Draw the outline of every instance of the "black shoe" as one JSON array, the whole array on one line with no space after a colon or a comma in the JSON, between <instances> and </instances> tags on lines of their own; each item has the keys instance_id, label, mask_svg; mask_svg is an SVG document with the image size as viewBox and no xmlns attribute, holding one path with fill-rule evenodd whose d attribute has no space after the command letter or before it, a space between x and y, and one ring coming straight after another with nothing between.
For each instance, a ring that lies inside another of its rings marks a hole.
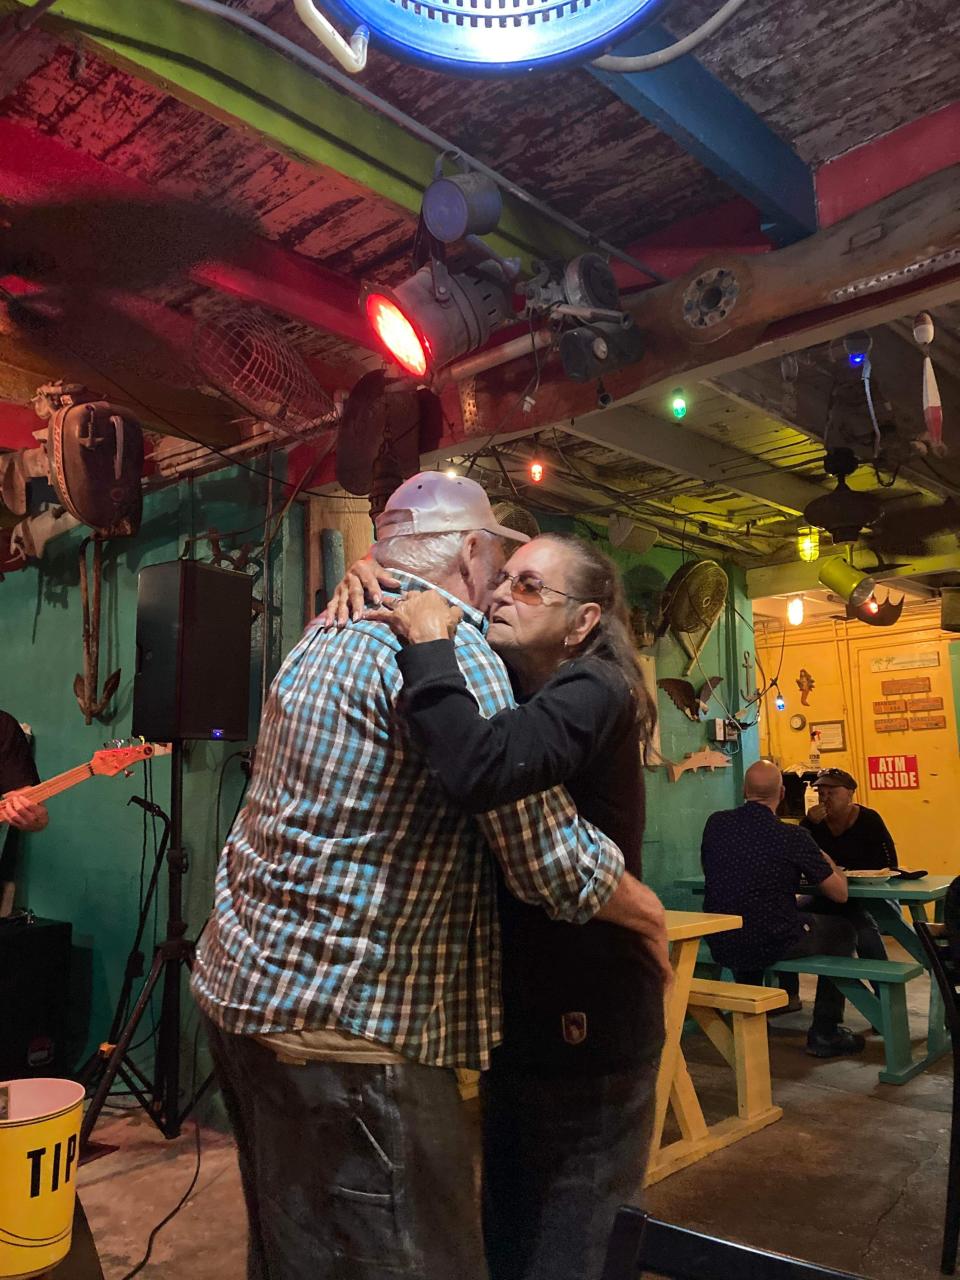
<instances>
[{"instance_id":1,"label":"black shoe","mask_svg":"<svg viewBox=\"0 0 960 1280\"><path fill-rule=\"evenodd\" d=\"M791 997L785 1006L769 1010L767 1014L767 1018L773 1018L802 1011L803 1004L799 997Z\"/></svg>"},{"instance_id":2,"label":"black shoe","mask_svg":"<svg viewBox=\"0 0 960 1280\"><path fill-rule=\"evenodd\" d=\"M852 1032L846 1027L840 1026L829 1031L822 1031L812 1027L808 1032L806 1050L809 1055L824 1059L863 1052L865 1045L864 1036Z\"/></svg>"}]
</instances>

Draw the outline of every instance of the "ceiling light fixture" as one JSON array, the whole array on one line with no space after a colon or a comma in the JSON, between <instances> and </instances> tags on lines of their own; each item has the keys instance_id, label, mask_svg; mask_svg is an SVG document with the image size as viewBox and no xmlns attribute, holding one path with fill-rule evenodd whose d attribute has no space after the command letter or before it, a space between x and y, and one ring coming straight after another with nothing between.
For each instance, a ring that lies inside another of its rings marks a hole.
<instances>
[{"instance_id":1,"label":"ceiling light fixture","mask_svg":"<svg viewBox=\"0 0 960 1280\"><path fill-rule=\"evenodd\" d=\"M807 563L815 562L819 558L820 550L820 530L813 526L800 526L797 531L797 550L800 560Z\"/></svg>"},{"instance_id":2,"label":"ceiling light fixture","mask_svg":"<svg viewBox=\"0 0 960 1280\"><path fill-rule=\"evenodd\" d=\"M788 601L787 608L787 618L789 623L794 626L798 626L802 624L804 620L804 602L802 596L794 596Z\"/></svg>"},{"instance_id":3,"label":"ceiling light fixture","mask_svg":"<svg viewBox=\"0 0 960 1280\"><path fill-rule=\"evenodd\" d=\"M583 62L618 45L633 31L663 14L671 0L605 0L604 4L568 5L552 0L444 0L423 0L415 6L388 0L325 0L324 6L351 29L368 27L374 41L398 58L441 70L477 75L515 74L570 62Z\"/></svg>"},{"instance_id":4,"label":"ceiling light fixture","mask_svg":"<svg viewBox=\"0 0 960 1280\"><path fill-rule=\"evenodd\" d=\"M490 261L451 275L440 262L430 262L394 289L377 286L365 287L362 296L366 315L386 353L409 373L418 378L425 378L458 357L481 346L495 328L512 315L512 288L497 263Z\"/></svg>"},{"instance_id":5,"label":"ceiling light fixture","mask_svg":"<svg viewBox=\"0 0 960 1280\"><path fill-rule=\"evenodd\" d=\"M832 557L823 561L820 566L818 575L820 583L833 591L854 609L864 608L867 612L876 613L879 607L874 597L876 586L875 580L840 557Z\"/></svg>"}]
</instances>

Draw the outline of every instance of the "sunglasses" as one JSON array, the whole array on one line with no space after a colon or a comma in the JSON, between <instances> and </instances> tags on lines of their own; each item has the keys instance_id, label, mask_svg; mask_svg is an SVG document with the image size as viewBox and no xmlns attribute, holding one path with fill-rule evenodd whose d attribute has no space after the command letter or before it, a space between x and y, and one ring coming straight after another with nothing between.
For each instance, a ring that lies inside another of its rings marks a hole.
<instances>
[{"instance_id":1,"label":"sunglasses","mask_svg":"<svg viewBox=\"0 0 960 1280\"><path fill-rule=\"evenodd\" d=\"M512 597L519 602L531 605L543 605L543 592L549 592L567 599L585 602L584 598L578 597L548 586L535 574L526 571L514 576L504 570L495 575L492 584L494 590L509 580Z\"/></svg>"}]
</instances>

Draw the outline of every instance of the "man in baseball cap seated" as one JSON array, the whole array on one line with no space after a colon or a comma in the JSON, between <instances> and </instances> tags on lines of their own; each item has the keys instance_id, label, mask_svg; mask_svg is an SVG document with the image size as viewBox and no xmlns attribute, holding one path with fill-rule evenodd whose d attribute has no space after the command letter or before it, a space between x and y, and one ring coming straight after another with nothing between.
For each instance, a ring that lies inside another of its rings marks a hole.
<instances>
[{"instance_id":1,"label":"man in baseball cap seated","mask_svg":"<svg viewBox=\"0 0 960 1280\"><path fill-rule=\"evenodd\" d=\"M316 618L278 672L265 706L251 786L217 869L215 910L199 945L192 986L206 1021L216 1072L236 1136L250 1224L248 1275L372 1280L385 1274L481 1280L485 1273L473 1187L473 1165L453 1068L485 1068L501 1032L495 856L512 893L557 918L580 924L596 916L629 926L649 911L642 886L625 873L620 849L579 816L566 790L559 787L476 816L454 807L401 726L396 706L401 689L397 638L385 624L366 620L344 629L328 629ZM497 522L482 486L467 478L427 471L402 483L379 516L373 555L406 592L434 587L463 611L455 636L458 664L482 712L488 717L513 704L508 673L483 638L484 614L505 557L502 541L525 542L528 537Z\"/></svg>"},{"instance_id":2,"label":"man in baseball cap seated","mask_svg":"<svg viewBox=\"0 0 960 1280\"><path fill-rule=\"evenodd\" d=\"M854 801L858 782L848 771L835 767L821 770L813 783L818 793L819 803L810 810L800 825L809 831L821 850L825 851L844 871L894 869L898 866L895 844L879 813ZM888 957L876 921L862 900L851 900L841 905L817 899L810 909L818 913L841 915L853 924L857 932L857 953L861 958L881 960Z\"/></svg>"}]
</instances>

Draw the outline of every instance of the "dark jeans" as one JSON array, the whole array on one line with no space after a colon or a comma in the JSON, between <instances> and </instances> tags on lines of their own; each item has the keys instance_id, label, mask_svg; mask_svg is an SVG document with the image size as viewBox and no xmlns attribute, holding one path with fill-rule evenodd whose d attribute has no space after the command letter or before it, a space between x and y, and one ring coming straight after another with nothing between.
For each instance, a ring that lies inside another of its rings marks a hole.
<instances>
[{"instance_id":1,"label":"dark jeans","mask_svg":"<svg viewBox=\"0 0 960 1280\"><path fill-rule=\"evenodd\" d=\"M849 900L845 903L836 903L817 895L806 910L816 915L844 919L852 924L856 932L856 953L861 959L880 960L887 960L887 955L880 931L874 918L861 901Z\"/></svg>"},{"instance_id":2,"label":"dark jeans","mask_svg":"<svg viewBox=\"0 0 960 1280\"><path fill-rule=\"evenodd\" d=\"M845 903L837 903L815 894L805 911L818 915L841 918L850 921L856 932L856 954L862 959L887 960L887 955L880 931L874 918L861 902L849 900ZM782 975L782 986L791 998L799 995L799 975L789 973Z\"/></svg>"},{"instance_id":3,"label":"dark jeans","mask_svg":"<svg viewBox=\"0 0 960 1280\"><path fill-rule=\"evenodd\" d=\"M207 1020L207 1030L217 1076L236 1139L249 1223L248 1280L484 1280L485 1274L475 1200L472 1155L454 1071L415 1064L383 1065L313 1062L298 1066L279 1063L273 1051L249 1037L226 1034Z\"/></svg>"},{"instance_id":4,"label":"dark jeans","mask_svg":"<svg viewBox=\"0 0 960 1280\"><path fill-rule=\"evenodd\" d=\"M797 959L814 955L853 956L857 938L856 931L850 921L838 916L801 912L805 930L802 938L780 958L785 959ZM841 1023L845 1004L843 995L829 978L818 978L813 1014L813 1028L829 1034ZM752 985L761 985L763 978L763 970L738 970L734 971L734 980Z\"/></svg>"},{"instance_id":5,"label":"dark jeans","mask_svg":"<svg viewBox=\"0 0 960 1280\"><path fill-rule=\"evenodd\" d=\"M481 1078L484 1158L483 1203L484 1238L491 1280L589 1280L600 1276L616 1209L639 1201L651 1137L657 1062L624 1073L586 1077L556 1076L492 1069Z\"/></svg>"}]
</instances>

